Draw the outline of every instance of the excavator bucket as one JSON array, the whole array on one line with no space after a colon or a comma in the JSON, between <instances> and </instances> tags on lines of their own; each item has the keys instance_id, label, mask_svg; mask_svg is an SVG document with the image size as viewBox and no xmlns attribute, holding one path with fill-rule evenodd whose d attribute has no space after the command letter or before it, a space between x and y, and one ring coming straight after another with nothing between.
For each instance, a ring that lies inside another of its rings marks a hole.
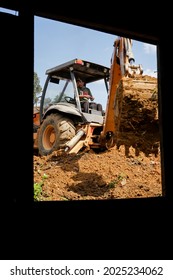
<instances>
[{"instance_id":1,"label":"excavator bucket","mask_svg":"<svg viewBox=\"0 0 173 280\"><path fill-rule=\"evenodd\" d=\"M129 145L137 151L139 148L144 147L144 151L149 154L155 150L157 151L160 142L159 129L158 106L158 89L157 78L145 75L141 76L136 76L135 78L129 77L124 77L121 81L117 90L116 100L115 104L115 124L118 129L115 134L116 138L116 144L118 148L122 145L126 148L126 156L129 152ZM117 114L116 108L119 108L120 112Z\"/></svg>"}]
</instances>

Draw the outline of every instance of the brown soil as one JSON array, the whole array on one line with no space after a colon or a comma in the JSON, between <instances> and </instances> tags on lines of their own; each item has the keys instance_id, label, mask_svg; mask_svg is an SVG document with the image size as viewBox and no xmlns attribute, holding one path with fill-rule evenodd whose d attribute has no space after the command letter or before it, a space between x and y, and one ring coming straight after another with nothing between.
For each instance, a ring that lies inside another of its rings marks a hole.
<instances>
[{"instance_id":1,"label":"brown soil","mask_svg":"<svg viewBox=\"0 0 173 280\"><path fill-rule=\"evenodd\" d=\"M160 152L158 113L157 82L155 78L144 76L141 84L138 79L125 79L121 85L121 90L123 90L122 116L115 146L109 150L97 153L92 150L86 151L82 151L77 154L67 154L58 152L46 157L41 157L34 155L34 180L35 186L41 185L41 193L34 198L41 201L50 200L58 201L71 200L102 200L128 198L156 197L162 195L161 169Z\"/></svg>"}]
</instances>

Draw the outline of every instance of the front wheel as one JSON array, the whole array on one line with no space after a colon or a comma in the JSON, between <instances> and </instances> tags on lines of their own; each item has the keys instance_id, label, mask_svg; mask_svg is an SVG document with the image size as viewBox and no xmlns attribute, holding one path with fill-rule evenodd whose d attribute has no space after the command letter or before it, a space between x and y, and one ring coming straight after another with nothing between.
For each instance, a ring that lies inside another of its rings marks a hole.
<instances>
[{"instance_id":1,"label":"front wheel","mask_svg":"<svg viewBox=\"0 0 173 280\"><path fill-rule=\"evenodd\" d=\"M39 154L43 156L45 156L51 154L52 152L64 147L66 143L67 142L75 136L75 128L73 122L73 121L66 117L58 114L51 114L44 120L40 128L38 138L38 144Z\"/></svg>"}]
</instances>

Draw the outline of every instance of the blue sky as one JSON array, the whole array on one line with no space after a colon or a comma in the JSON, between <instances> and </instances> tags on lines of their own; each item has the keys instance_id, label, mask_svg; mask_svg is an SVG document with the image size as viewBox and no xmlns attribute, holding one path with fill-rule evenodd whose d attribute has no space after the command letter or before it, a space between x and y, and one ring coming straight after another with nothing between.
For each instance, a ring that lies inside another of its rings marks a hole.
<instances>
[{"instance_id":1,"label":"blue sky","mask_svg":"<svg viewBox=\"0 0 173 280\"><path fill-rule=\"evenodd\" d=\"M101 32L90 29L77 26L43 18L35 17L34 53L34 68L40 78L41 86L44 82L46 69L50 68L62 63L66 62L75 58L79 58L90 61L110 67L110 61L113 50L113 43L117 36L117 35ZM156 50L156 46L133 40L133 52L135 59L135 64L141 64L145 73L149 75L156 76L157 65Z\"/></svg>"},{"instance_id":2,"label":"blue sky","mask_svg":"<svg viewBox=\"0 0 173 280\"><path fill-rule=\"evenodd\" d=\"M34 71L37 73L40 80L40 85L43 87L46 77L45 73L46 69L59 65L75 58L77 58L93 62L110 67L110 62L113 51L113 44L118 35L101 32L94 30L60 22L58 21L35 17L34 26L35 26L34 43ZM135 60L135 64L141 64L145 74L157 77L157 65L156 46L133 40L133 48L132 48ZM96 102L101 102L105 109L107 97L93 92Z\"/></svg>"},{"instance_id":3,"label":"blue sky","mask_svg":"<svg viewBox=\"0 0 173 280\"><path fill-rule=\"evenodd\" d=\"M41 87L43 88L46 77L45 73L47 69L76 58L83 59L110 67L110 62L113 51L113 44L117 36L117 35L101 32L94 30L60 22L39 17L35 17L34 22L34 70L37 74L40 80ZM133 48L132 48L135 60L135 64L141 64L145 75L157 76L157 65L156 46L133 40ZM102 97L101 103L105 108L106 97ZM100 95L95 97L95 101L99 103Z\"/></svg>"}]
</instances>

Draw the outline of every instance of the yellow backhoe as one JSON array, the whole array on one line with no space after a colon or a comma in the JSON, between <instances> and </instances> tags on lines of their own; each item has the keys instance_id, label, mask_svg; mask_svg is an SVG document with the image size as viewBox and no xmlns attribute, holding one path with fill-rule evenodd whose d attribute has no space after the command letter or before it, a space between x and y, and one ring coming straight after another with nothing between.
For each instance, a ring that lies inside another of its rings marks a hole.
<instances>
[{"instance_id":1,"label":"yellow backhoe","mask_svg":"<svg viewBox=\"0 0 173 280\"><path fill-rule=\"evenodd\" d=\"M124 78L128 78L132 79L136 77L142 77L143 71L142 66L133 64L135 61L132 50L132 40L124 37L118 37L114 42L112 58L111 59L110 68L77 58L47 70L46 72L47 78L43 90L39 106L39 108L35 108L33 115L34 125L34 149L38 150L39 155L43 156L50 155L53 151L63 150L67 153L77 153L81 150L96 149L105 150L115 146L118 132L120 127L123 95L123 91L120 86ZM81 78L89 88L92 83L99 83L99 89L103 85L100 94L106 94L107 98L107 103L105 113L90 108L88 113L82 111L79 95L76 82L77 78Z\"/></svg>"}]
</instances>

